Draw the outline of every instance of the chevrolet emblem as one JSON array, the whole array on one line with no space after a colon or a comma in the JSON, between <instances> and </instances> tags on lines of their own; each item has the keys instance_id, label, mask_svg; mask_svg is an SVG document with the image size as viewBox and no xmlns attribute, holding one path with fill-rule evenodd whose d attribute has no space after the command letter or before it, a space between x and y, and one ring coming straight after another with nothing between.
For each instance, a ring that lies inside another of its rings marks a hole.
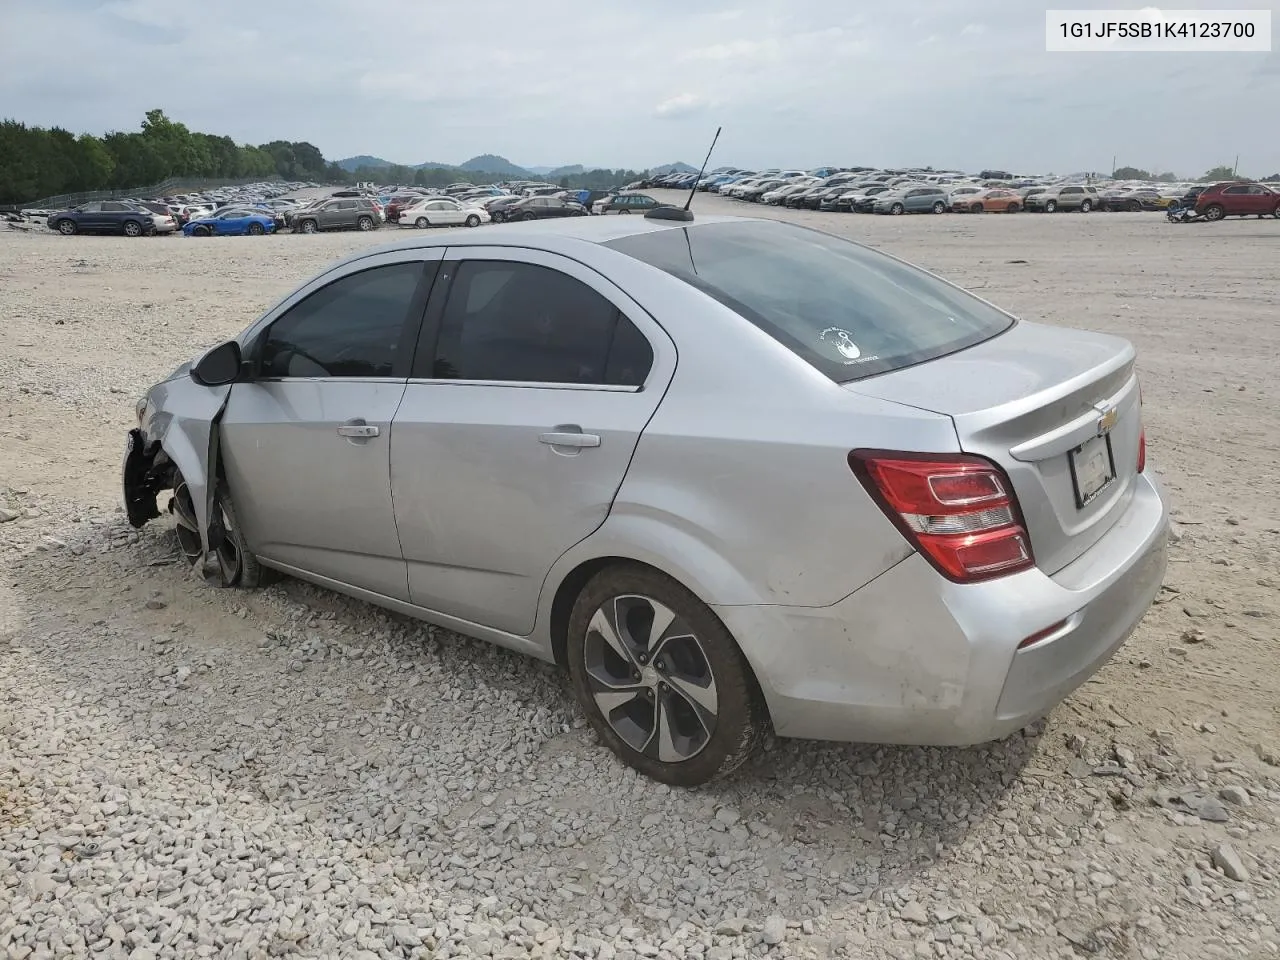
<instances>
[{"instance_id":1,"label":"chevrolet emblem","mask_svg":"<svg viewBox=\"0 0 1280 960\"><path fill-rule=\"evenodd\" d=\"M1104 411L1097 424L1097 436L1104 436L1115 426L1119 418L1118 408L1114 407L1110 407Z\"/></svg>"}]
</instances>

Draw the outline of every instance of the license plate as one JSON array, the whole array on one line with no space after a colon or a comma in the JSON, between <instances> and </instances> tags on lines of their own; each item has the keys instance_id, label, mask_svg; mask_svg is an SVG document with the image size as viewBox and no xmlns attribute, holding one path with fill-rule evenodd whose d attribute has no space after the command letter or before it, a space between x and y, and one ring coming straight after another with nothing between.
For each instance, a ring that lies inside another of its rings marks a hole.
<instances>
[{"instance_id":1,"label":"license plate","mask_svg":"<svg viewBox=\"0 0 1280 960\"><path fill-rule=\"evenodd\" d=\"M1092 438L1073 450L1069 455L1071 471L1077 506L1082 509L1095 499L1115 480L1115 470L1109 435Z\"/></svg>"}]
</instances>

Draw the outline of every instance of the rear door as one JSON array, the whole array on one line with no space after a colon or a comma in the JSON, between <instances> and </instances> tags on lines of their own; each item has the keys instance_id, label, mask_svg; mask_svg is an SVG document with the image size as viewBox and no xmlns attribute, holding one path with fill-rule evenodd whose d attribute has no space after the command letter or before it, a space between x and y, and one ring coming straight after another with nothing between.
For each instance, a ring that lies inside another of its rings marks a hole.
<instances>
[{"instance_id":1,"label":"rear door","mask_svg":"<svg viewBox=\"0 0 1280 960\"><path fill-rule=\"evenodd\" d=\"M531 631L544 578L557 558L604 523L641 433L657 407L675 368L675 350L666 334L633 300L595 271L574 260L539 251L508 247L468 247L449 251L427 313L411 379L392 429L391 471L396 520L404 548L412 603L519 636Z\"/></svg>"}]
</instances>

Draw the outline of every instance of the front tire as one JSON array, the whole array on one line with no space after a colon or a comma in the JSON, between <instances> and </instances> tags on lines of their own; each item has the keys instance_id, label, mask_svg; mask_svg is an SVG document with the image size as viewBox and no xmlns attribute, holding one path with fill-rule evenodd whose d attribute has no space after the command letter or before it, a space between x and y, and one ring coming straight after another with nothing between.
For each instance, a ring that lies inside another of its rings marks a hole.
<instances>
[{"instance_id":1,"label":"front tire","mask_svg":"<svg viewBox=\"0 0 1280 960\"><path fill-rule=\"evenodd\" d=\"M241 531L228 486L220 482L214 497L213 513L210 519L210 537L217 566L221 585L228 588L254 589L269 582L270 575L266 568L262 567L249 549Z\"/></svg>"},{"instance_id":2,"label":"front tire","mask_svg":"<svg viewBox=\"0 0 1280 960\"><path fill-rule=\"evenodd\" d=\"M889 210L892 215L902 215L905 211L905 206L901 203L894 203Z\"/></svg>"},{"instance_id":3,"label":"front tire","mask_svg":"<svg viewBox=\"0 0 1280 960\"><path fill-rule=\"evenodd\" d=\"M480 218L477 215L473 214L466 217L465 226L470 228L474 228L479 226L481 222Z\"/></svg>"},{"instance_id":4,"label":"front tire","mask_svg":"<svg viewBox=\"0 0 1280 960\"><path fill-rule=\"evenodd\" d=\"M1018 203L1010 203L1007 208L1007 213L1017 213L1020 209Z\"/></svg>"},{"instance_id":5,"label":"front tire","mask_svg":"<svg viewBox=\"0 0 1280 960\"><path fill-rule=\"evenodd\" d=\"M1057 210L1057 205L1056 201L1052 200L1048 200L1045 204L1045 211L1048 213L1053 213Z\"/></svg>"},{"instance_id":6,"label":"front tire","mask_svg":"<svg viewBox=\"0 0 1280 960\"><path fill-rule=\"evenodd\" d=\"M940 214L944 213L945 209L945 204L941 201L936 201L932 208L932 212L935 214Z\"/></svg>"},{"instance_id":7,"label":"front tire","mask_svg":"<svg viewBox=\"0 0 1280 960\"><path fill-rule=\"evenodd\" d=\"M1225 208L1219 204L1212 204L1205 209L1204 214L1205 219L1211 221L1219 221L1225 217Z\"/></svg>"},{"instance_id":8,"label":"front tire","mask_svg":"<svg viewBox=\"0 0 1280 960\"><path fill-rule=\"evenodd\" d=\"M970 208L971 212L977 214L981 214L985 212L985 206L981 203L973 203Z\"/></svg>"},{"instance_id":9,"label":"front tire","mask_svg":"<svg viewBox=\"0 0 1280 960\"><path fill-rule=\"evenodd\" d=\"M72 236L76 234L78 229L75 221L64 219L57 222L57 229L60 234L64 236Z\"/></svg>"},{"instance_id":10,"label":"front tire","mask_svg":"<svg viewBox=\"0 0 1280 960\"><path fill-rule=\"evenodd\" d=\"M212 232L210 228L205 226L198 226L193 228L192 233L194 236L201 237L208 237L212 235Z\"/></svg>"},{"instance_id":11,"label":"front tire","mask_svg":"<svg viewBox=\"0 0 1280 960\"><path fill-rule=\"evenodd\" d=\"M305 234L314 234L318 232L318 225L316 221L312 220L304 220L301 225L302 232Z\"/></svg>"},{"instance_id":12,"label":"front tire","mask_svg":"<svg viewBox=\"0 0 1280 960\"><path fill-rule=\"evenodd\" d=\"M424 217L420 217L415 220L415 228L420 229L426 229L429 225L429 221Z\"/></svg>"},{"instance_id":13,"label":"front tire","mask_svg":"<svg viewBox=\"0 0 1280 960\"><path fill-rule=\"evenodd\" d=\"M264 235L265 231L264 227L258 223L251 223L248 228L248 234L255 236L260 236Z\"/></svg>"},{"instance_id":14,"label":"front tire","mask_svg":"<svg viewBox=\"0 0 1280 960\"><path fill-rule=\"evenodd\" d=\"M726 776L748 759L767 729L766 709L747 661L727 629L715 614L682 585L653 569L634 564L619 564L599 572L580 593L570 617L566 650L573 690L586 716L604 743L629 765L652 779L672 785L692 787Z\"/></svg>"}]
</instances>

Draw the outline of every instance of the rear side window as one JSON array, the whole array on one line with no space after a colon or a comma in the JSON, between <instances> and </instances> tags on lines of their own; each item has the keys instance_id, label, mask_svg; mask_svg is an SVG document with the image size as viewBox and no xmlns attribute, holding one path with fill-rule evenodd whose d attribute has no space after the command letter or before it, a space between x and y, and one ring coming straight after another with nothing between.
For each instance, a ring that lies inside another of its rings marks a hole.
<instances>
[{"instance_id":1,"label":"rear side window","mask_svg":"<svg viewBox=\"0 0 1280 960\"><path fill-rule=\"evenodd\" d=\"M836 382L852 381L940 357L987 340L1012 326L1013 318L969 294L914 267L845 240L779 221L745 221L656 230L608 241L610 247L676 276L740 314Z\"/></svg>"},{"instance_id":2,"label":"rear side window","mask_svg":"<svg viewBox=\"0 0 1280 960\"><path fill-rule=\"evenodd\" d=\"M441 323L432 376L438 378L510 382L642 386L653 362L652 348L642 333L609 301L581 281L557 270L518 261L463 261L455 271Z\"/></svg>"}]
</instances>

